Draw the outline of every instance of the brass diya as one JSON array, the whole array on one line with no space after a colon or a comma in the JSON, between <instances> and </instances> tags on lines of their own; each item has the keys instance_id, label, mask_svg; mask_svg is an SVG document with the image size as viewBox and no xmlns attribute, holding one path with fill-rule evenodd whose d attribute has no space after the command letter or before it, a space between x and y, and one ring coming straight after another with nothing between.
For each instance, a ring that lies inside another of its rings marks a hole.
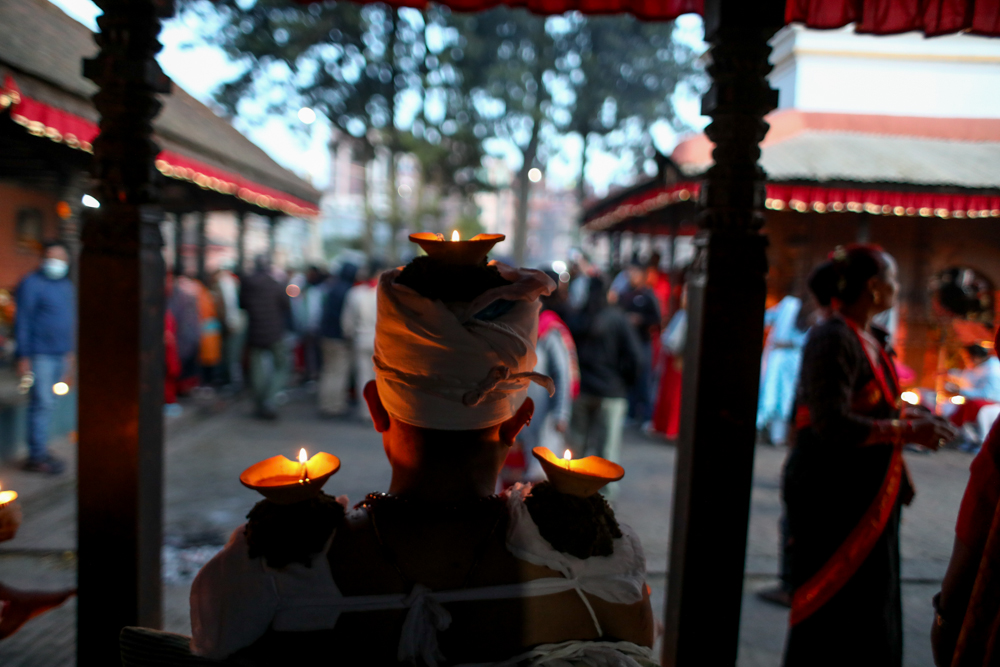
<instances>
[{"instance_id":1,"label":"brass diya","mask_svg":"<svg viewBox=\"0 0 1000 667\"><path fill-rule=\"evenodd\" d=\"M539 461L550 482L559 492L580 497L587 497L596 493L609 483L622 479L625 473L622 466L597 456L590 456L580 459L572 459L571 451L567 449L563 458L558 458L552 451L545 447L535 447L532 451L533 456Z\"/></svg>"},{"instance_id":2,"label":"brass diya","mask_svg":"<svg viewBox=\"0 0 1000 667\"><path fill-rule=\"evenodd\" d=\"M426 232L410 234L409 240L417 244L432 258L445 264L460 265L476 265L483 261L495 245L505 239L504 234L477 234L467 241L457 240L457 230L453 235L453 240L447 240L443 234Z\"/></svg>"},{"instance_id":3,"label":"brass diya","mask_svg":"<svg viewBox=\"0 0 1000 667\"><path fill-rule=\"evenodd\" d=\"M278 455L259 462L247 468L240 476L240 482L245 486L256 491L273 502L284 505L295 503L317 496L328 479L339 470L341 463L338 457L321 451L307 460L294 461L282 455Z\"/></svg>"}]
</instances>

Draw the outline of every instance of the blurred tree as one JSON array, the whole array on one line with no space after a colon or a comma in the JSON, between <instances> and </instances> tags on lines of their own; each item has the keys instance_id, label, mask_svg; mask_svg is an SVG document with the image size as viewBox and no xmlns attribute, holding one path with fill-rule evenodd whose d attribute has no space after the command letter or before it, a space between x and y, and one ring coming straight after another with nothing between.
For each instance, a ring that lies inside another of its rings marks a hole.
<instances>
[{"instance_id":1,"label":"blurred tree","mask_svg":"<svg viewBox=\"0 0 1000 667\"><path fill-rule=\"evenodd\" d=\"M584 201L588 144L594 142L605 151L622 156L627 153L632 157L635 169L640 172L655 155L651 129L655 123L666 122L676 131L684 128L676 114L672 98L679 84L688 85L700 93L705 82L697 62L698 54L692 46L674 38L675 24L642 22L628 15L583 18L578 16L573 17L572 34L567 40L568 50L557 63L562 83L573 92L574 99L565 112L570 115L565 128L581 137L580 174L577 184L579 203Z\"/></svg>"},{"instance_id":2,"label":"blurred tree","mask_svg":"<svg viewBox=\"0 0 1000 667\"><path fill-rule=\"evenodd\" d=\"M649 128L659 120L678 126L671 98L679 82L697 80L694 50L673 39L673 24L646 24L625 16L588 18L576 13L544 18L519 9L498 8L474 15L458 14L435 4L422 11L371 3L329 2L299 6L280 0L179 0L181 15L197 14L214 29L203 37L224 49L245 71L216 91L216 100L231 115L248 110L289 114L307 106L325 115L340 132L350 136L354 158L367 164L380 154L389 156L383 196L373 193L365 170L365 250L372 249L375 216L385 217L392 231L389 254L395 256L395 242L402 225L397 169L401 153L414 154L420 166L413 225L440 224L443 199L458 196L460 216L474 215L473 193L488 188L482 158L487 153L520 153L521 163L512 185L516 196L514 252L517 262L525 260L530 169L544 167L569 132L584 139L577 196L583 199L588 146L631 157L639 170L654 153Z\"/></svg>"}]
</instances>

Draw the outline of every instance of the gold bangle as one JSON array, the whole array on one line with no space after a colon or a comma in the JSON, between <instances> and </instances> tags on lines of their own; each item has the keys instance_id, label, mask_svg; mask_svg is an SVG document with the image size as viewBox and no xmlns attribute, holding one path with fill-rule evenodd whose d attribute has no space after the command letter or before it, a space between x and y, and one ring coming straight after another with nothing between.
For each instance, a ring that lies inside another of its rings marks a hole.
<instances>
[{"instance_id":1,"label":"gold bangle","mask_svg":"<svg viewBox=\"0 0 1000 667\"><path fill-rule=\"evenodd\" d=\"M901 445L903 438L903 421L896 419L892 419L890 423L893 430L893 443L897 445Z\"/></svg>"}]
</instances>

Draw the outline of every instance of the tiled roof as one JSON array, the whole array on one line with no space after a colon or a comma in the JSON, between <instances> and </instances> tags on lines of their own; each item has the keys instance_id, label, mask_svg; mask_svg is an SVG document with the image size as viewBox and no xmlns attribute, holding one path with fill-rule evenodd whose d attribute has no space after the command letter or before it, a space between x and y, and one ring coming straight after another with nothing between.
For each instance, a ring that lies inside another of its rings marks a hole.
<instances>
[{"instance_id":1,"label":"tiled roof","mask_svg":"<svg viewBox=\"0 0 1000 667\"><path fill-rule=\"evenodd\" d=\"M67 15L46 0L0 0L0 26L4 26L4 39L0 41L0 63L12 70L30 76L17 76L17 82L24 93L40 101L96 122L97 114L89 99L96 91L96 86L82 76L82 59L96 54L97 48L90 30ZM319 203L320 193L309 184L278 164L224 119L174 84L173 94L163 97L164 107L153 123L161 147L236 173L245 178L276 189L313 204Z\"/></svg>"},{"instance_id":2,"label":"tiled roof","mask_svg":"<svg viewBox=\"0 0 1000 667\"><path fill-rule=\"evenodd\" d=\"M808 181L820 183L837 182L991 189L1000 188L1000 119L957 119L827 114L783 110L769 116L772 128L762 145L761 163L768 175L768 182ZM686 176L699 175L712 165L711 142L702 134L681 142L672 156Z\"/></svg>"}]
</instances>

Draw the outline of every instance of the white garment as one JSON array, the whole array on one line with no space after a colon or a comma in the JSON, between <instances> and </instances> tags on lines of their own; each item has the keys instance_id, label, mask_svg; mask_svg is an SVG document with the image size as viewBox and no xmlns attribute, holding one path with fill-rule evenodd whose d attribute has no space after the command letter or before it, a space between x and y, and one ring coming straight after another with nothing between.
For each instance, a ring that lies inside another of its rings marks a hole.
<instances>
[{"instance_id":1,"label":"white garment","mask_svg":"<svg viewBox=\"0 0 1000 667\"><path fill-rule=\"evenodd\" d=\"M451 602L493 600L550 595L575 590L589 610L599 636L603 632L585 593L613 603L631 604L642 600L645 583L645 560L638 539L628 525L621 524L623 537L615 540L613 556L579 559L556 551L540 534L523 502L531 486L515 485L506 496L510 520L506 547L517 558L561 572L565 578L549 577L516 584L434 592L418 583L409 594L342 596L333 579L326 554L333 540L332 534L322 552L313 556L310 568L294 563L280 569L269 568L260 557L250 559L243 526L234 532L227 546L198 573L191 590L192 653L220 660L259 639L270 627L277 631L315 631L334 627L341 613L380 610L407 610L397 654L399 661L423 662L432 667L446 661L438 646L437 633L451 626L451 613L443 606ZM572 655L570 661L547 660L535 650L502 665L533 664L557 666L582 665L597 667L635 667L646 663L606 660L608 648L600 649L601 642L570 642L553 646L551 656Z\"/></svg>"},{"instance_id":2,"label":"white garment","mask_svg":"<svg viewBox=\"0 0 1000 667\"><path fill-rule=\"evenodd\" d=\"M370 350L374 348L377 314L377 288L368 283L361 283L350 288L346 294L341 315L341 326L344 338L350 340L356 348Z\"/></svg>"},{"instance_id":3,"label":"white garment","mask_svg":"<svg viewBox=\"0 0 1000 667\"><path fill-rule=\"evenodd\" d=\"M488 290L469 303L448 303L423 297L411 288L396 283L400 268L382 274L378 287L378 315L374 361L380 399L389 413L401 421L419 427L446 430L471 430L495 425L511 417L524 401L529 383L533 381L546 387L551 396L554 391L552 379L534 372L539 307L538 297L555 289L555 283L543 272L526 269L517 269L495 262L490 262L510 284ZM510 302L491 317L480 320L477 315L500 300Z\"/></svg>"}]
</instances>

